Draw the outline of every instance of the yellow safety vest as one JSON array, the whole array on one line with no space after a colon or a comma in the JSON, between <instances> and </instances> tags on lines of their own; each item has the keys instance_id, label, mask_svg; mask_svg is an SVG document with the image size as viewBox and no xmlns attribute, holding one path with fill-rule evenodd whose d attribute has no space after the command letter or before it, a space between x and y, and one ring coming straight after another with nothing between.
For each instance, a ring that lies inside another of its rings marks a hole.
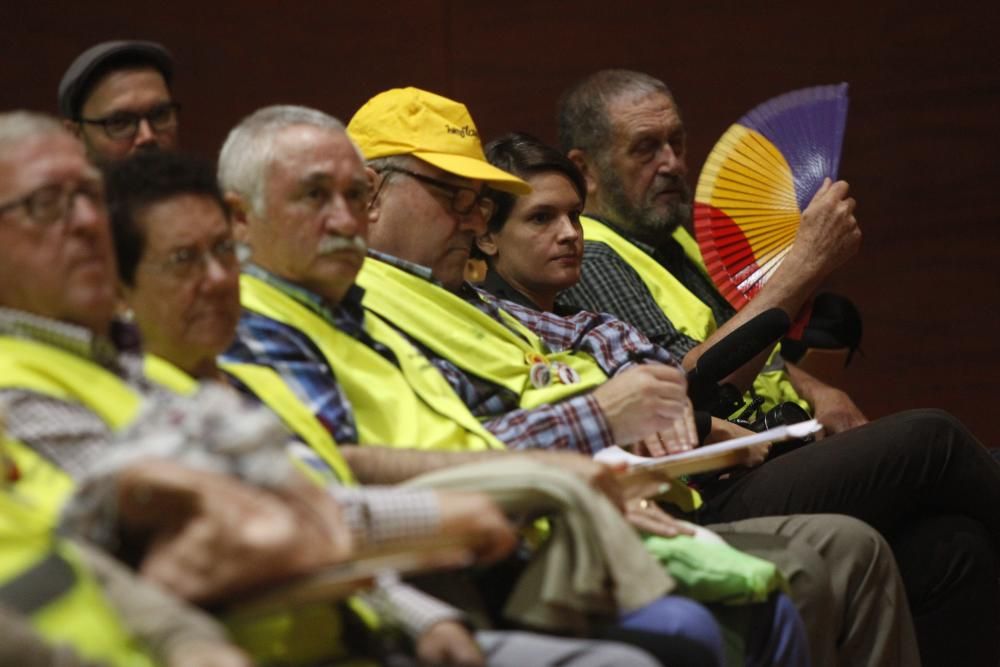
<instances>
[{"instance_id":1,"label":"yellow safety vest","mask_svg":"<svg viewBox=\"0 0 1000 667\"><path fill-rule=\"evenodd\" d=\"M607 376L590 354L568 350L551 352L539 336L501 309L502 324L454 294L423 279L384 262L367 258L356 280L366 290L363 305L397 326L439 356L454 363L466 372L508 389L520 398L519 407L526 409L554 403L596 388L607 380ZM531 376L532 368L540 365L546 366L548 383L537 387ZM576 371L576 382L561 383L557 369L561 363Z\"/></svg>"},{"instance_id":2,"label":"yellow safety vest","mask_svg":"<svg viewBox=\"0 0 1000 667\"><path fill-rule=\"evenodd\" d=\"M590 355L568 351L551 354L541 339L509 314L502 313L506 327L462 299L427 281L383 262L367 258L357 283L366 288L364 306L391 321L440 356L450 361L469 373L510 389L521 397L521 407L527 409L562 400L591 390L607 380L607 376ZM539 361L540 356L551 364L564 363L578 372L580 381L564 384L557 381L546 387L535 388L530 379L531 366ZM698 493L679 483L672 486L666 498L688 512L699 507L702 501Z\"/></svg>"},{"instance_id":3,"label":"yellow safety vest","mask_svg":"<svg viewBox=\"0 0 1000 667\"><path fill-rule=\"evenodd\" d=\"M35 507L31 500L21 496L20 481L10 489L0 488L0 603L25 615L39 634L52 644L68 644L84 659L118 667L151 667L155 664L143 647L130 636L117 613L107 601L99 585L86 568L71 544L53 537L50 515L47 510Z\"/></svg>"},{"instance_id":4,"label":"yellow safety vest","mask_svg":"<svg viewBox=\"0 0 1000 667\"><path fill-rule=\"evenodd\" d=\"M113 430L120 430L129 424L139 409L141 396L116 375L89 360L60 348L36 341L4 336L0 336L0 387L24 389L69 402L80 403L95 413Z\"/></svg>"},{"instance_id":5,"label":"yellow safety vest","mask_svg":"<svg viewBox=\"0 0 1000 667\"><path fill-rule=\"evenodd\" d=\"M79 403L94 412L113 430L118 430L128 425L137 412L141 401L139 394L113 373L75 354L50 345L30 340L0 336L0 388L26 390L68 402ZM50 522L54 522L64 501L73 491L74 483L68 475L29 447L15 440L8 440L6 450L19 472L19 493L25 497L30 497L37 508L44 508Z\"/></svg>"},{"instance_id":6,"label":"yellow safety vest","mask_svg":"<svg viewBox=\"0 0 1000 667\"><path fill-rule=\"evenodd\" d=\"M143 363L144 376L164 388L178 395L189 396L197 392L199 385L199 381L170 362L154 354L145 353Z\"/></svg>"},{"instance_id":7,"label":"yellow safety vest","mask_svg":"<svg viewBox=\"0 0 1000 667\"><path fill-rule=\"evenodd\" d=\"M112 373L89 361L61 349L32 341L0 336L0 387L26 389L59 399L80 403L93 411L115 431L127 426L137 413L141 400L139 393ZM251 653L256 660L264 663L307 664L320 660L339 659L347 656L341 637L341 615L336 608L327 604L317 604L289 612L272 614L258 618L237 617L230 623L230 630L237 642ZM27 448L15 442L8 444L8 453L18 466L21 477L18 485L23 495L40 500L51 526L62 502L74 487L70 478ZM198 386L194 380L164 360L146 358L145 365L165 387L183 394L192 392ZM45 483L53 478L59 482L46 489Z\"/></svg>"},{"instance_id":8,"label":"yellow safety vest","mask_svg":"<svg viewBox=\"0 0 1000 667\"><path fill-rule=\"evenodd\" d=\"M601 242L609 246L627 263L634 268L658 305L678 331L700 342L706 340L718 327L711 309L702 302L666 269L647 253L598 220L583 215L581 219L585 240ZM791 401L808 410L810 406L795 391L784 369L766 370L775 361L780 350L777 346L768 359L765 370L758 374L754 382L754 392L764 400L762 409L767 410L781 402ZM705 273L705 268L696 243L683 227L678 227L673 237L682 247L686 255Z\"/></svg>"},{"instance_id":9,"label":"yellow safety vest","mask_svg":"<svg viewBox=\"0 0 1000 667\"><path fill-rule=\"evenodd\" d=\"M461 401L441 374L409 341L374 314L367 314L364 326L368 334L391 350L399 363L398 367L370 347L335 328L306 306L260 279L244 274L241 278L241 298L244 308L287 325L309 337L323 355L352 406L361 444L370 444L431 449L467 450L503 449L503 444L484 428Z\"/></svg>"},{"instance_id":10,"label":"yellow safety vest","mask_svg":"<svg viewBox=\"0 0 1000 667\"><path fill-rule=\"evenodd\" d=\"M226 372L239 380L251 390L257 397L280 417L289 429L300 437L333 470L339 483L348 486L356 486L357 482L333 437L312 412L291 390L277 372L266 366L244 363L223 362L219 366Z\"/></svg>"},{"instance_id":11,"label":"yellow safety vest","mask_svg":"<svg viewBox=\"0 0 1000 667\"><path fill-rule=\"evenodd\" d=\"M344 485L355 485L356 481L332 437L315 416L293 393L277 373L270 368L253 364L224 362L219 364L222 370L242 382L266 405L281 418L287 428L300 437L319 457L333 475L333 479L329 479L325 470L317 470L293 456L293 461L309 477L322 485L332 480ZM164 359L152 354L146 354L144 362L145 375L151 380L177 394L190 395L196 391L199 383L196 379Z\"/></svg>"}]
</instances>

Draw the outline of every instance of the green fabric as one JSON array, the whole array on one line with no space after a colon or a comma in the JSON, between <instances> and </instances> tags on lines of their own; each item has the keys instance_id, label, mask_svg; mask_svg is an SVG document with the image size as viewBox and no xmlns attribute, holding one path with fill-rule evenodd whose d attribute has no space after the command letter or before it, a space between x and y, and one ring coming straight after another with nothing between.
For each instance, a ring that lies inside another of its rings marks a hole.
<instances>
[{"instance_id":1,"label":"green fabric","mask_svg":"<svg viewBox=\"0 0 1000 667\"><path fill-rule=\"evenodd\" d=\"M683 535L671 538L650 535L644 538L647 549L665 565L678 586L676 593L702 602L738 605L766 601L772 592L788 588L776 566L769 562L744 553L725 545L711 543Z\"/></svg>"}]
</instances>

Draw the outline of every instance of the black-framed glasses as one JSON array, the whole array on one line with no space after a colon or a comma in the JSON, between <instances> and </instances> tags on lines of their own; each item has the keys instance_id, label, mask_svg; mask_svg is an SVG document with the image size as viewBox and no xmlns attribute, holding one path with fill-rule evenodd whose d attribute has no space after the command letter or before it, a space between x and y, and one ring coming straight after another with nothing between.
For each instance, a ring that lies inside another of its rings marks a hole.
<instances>
[{"instance_id":1,"label":"black-framed glasses","mask_svg":"<svg viewBox=\"0 0 1000 667\"><path fill-rule=\"evenodd\" d=\"M29 217L35 222L42 225L49 225L65 221L67 214L78 195L87 198L91 204L103 211L105 204L103 183L97 179L80 180L72 185L61 183L43 185L20 198L0 205L0 215L19 207L24 207Z\"/></svg>"},{"instance_id":2,"label":"black-framed glasses","mask_svg":"<svg viewBox=\"0 0 1000 667\"><path fill-rule=\"evenodd\" d=\"M489 222L496 208L496 202L488 196L470 187L460 186L437 179L430 176L393 166L383 168L380 173L390 172L403 174L448 193L452 211L461 215L468 215L477 205L485 221Z\"/></svg>"},{"instance_id":3,"label":"black-framed glasses","mask_svg":"<svg viewBox=\"0 0 1000 667\"><path fill-rule=\"evenodd\" d=\"M175 129L177 125L180 104L175 102L168 102L155 106L144 113L124 112L118 112L102 118L89 119L80 117L79 122L101 126L107 136L115 140L133 139L138 132L140 121L145 120L153 131L157 133Z\"/></svg>"}]
</instances>

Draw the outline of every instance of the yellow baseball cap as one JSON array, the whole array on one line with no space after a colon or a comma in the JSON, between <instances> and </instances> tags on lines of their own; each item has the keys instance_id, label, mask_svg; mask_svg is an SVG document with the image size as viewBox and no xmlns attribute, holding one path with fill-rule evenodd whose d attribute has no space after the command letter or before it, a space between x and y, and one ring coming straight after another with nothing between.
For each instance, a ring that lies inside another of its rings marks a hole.
<instances>
[{"instance_id":1,"label":"yellow baseball cap","mask_svg":"<svg viewBox=\"0 0 1000 667\"><path fill-rule=\"evenodd\" d=\"M413 87L390 89L373 97L358 110L348 124L347 131L367 160L396 155L413 155L449 173L466 178L484 181L496 189L521 195L530 193L531 187L523 180L490 164L485 157L476 127L465 105L435 94Z\"/></svg>"}]
</instances>

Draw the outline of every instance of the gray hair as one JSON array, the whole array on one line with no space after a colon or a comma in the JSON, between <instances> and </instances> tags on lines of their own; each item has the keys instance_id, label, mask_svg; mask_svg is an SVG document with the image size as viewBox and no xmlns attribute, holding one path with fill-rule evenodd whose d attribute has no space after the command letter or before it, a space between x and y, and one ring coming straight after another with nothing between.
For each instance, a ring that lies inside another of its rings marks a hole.
<instances>
[{"instance_id":1,"label":"gray hair","mask_svg":"<svg viewBox=\"0 0 1000 667\"><path fill-rule=\"evenodd\" d=\"M578 83L567 91L560 100L557 119L560 148L565 153L576 147L596 157L610 146L612 130L608 112L609 105L621 97L642 97L655 93L661 93L672 98L670 90L662 81L644 73L621 69L607 69L596 72Z\"/></svg>"},{"instance_id":2,"label":"gray hair","mask_svg":"<svg viewBox=\"0 0 1000 667\"><path fill-rule=\"evenodd\" d=\"M410 170L421 161L417 158L409 154L400 154L387 156L371 159L366 162L367 166L376 172L381 174L384 170L389 169L390 171L382 176L383 183L388 181L393 175L391 169L396 168Z\"/></svg>"},{"instance_id":3,"label":"gray hair","mask_svg":"<svg viewBox=\"0 0 1000 667\"><path fill-rule=\"evenodd\" d=\"M37 112L21 110L0 113L0 155L12 146L35 136L54 134L64 134L68 136L72 136L59 120L49 115Z\"/></svg>"},{"instance_id":4,"label":"gray hair","mask_svg":"<svg viewBox=\"0 0 1000 667\"><path fill-rule=\"evenodd\" d=\"M218 178L223 191L232 191L244 197L257 215L262 214L265 203L264 199L266 170L274 159L274 146L277 135L286 128L299 125L304 125L336 131L345 132L345 126L341 121L323 112L306 107L290 105L276 105L260 109L245 118L231 130L220 152L218 163Z\"/></svg>"}]
</instances>

